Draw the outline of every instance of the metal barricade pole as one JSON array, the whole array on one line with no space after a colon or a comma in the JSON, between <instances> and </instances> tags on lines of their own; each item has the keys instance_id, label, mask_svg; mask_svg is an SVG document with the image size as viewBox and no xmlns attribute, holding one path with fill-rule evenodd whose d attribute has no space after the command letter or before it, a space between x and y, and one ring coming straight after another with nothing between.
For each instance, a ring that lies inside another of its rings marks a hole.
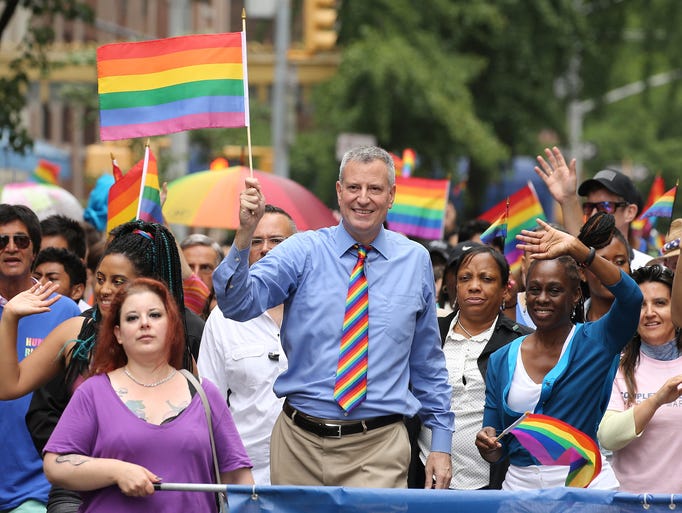
<instances>
[{"instance_id":1,"label":"metal barricade pole","mask_svg":"<svg viewBox=\"0 0 682 513\"><path fill-rule=\"evenodd\" d=\"M154 483L154 489L160 491L192 491L196 492L225 493L227 492L227 485L219 484L206 484L184 483Z\"/></svg>"}]
</instances>

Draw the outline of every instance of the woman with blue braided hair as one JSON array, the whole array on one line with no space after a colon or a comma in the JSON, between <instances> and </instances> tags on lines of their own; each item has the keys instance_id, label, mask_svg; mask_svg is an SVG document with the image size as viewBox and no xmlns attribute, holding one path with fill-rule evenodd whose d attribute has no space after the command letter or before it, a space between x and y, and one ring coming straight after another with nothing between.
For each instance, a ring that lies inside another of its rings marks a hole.
<instances>
[{"instance_id":1,"label":"woman with blue braided hair","mask_svg":"<svg viewBox=\"0 0 682 513\"><path fill-rule=\"evenodd\" d=\"M155 223L133 221L119 226L111 232L109 241L96 272L95 294L96 306L79 317L67 320L50 333L39 347L18 364L16 350L4 341L15 340L16 326L20 318L46 306L38 291L29 290L19 295L12 304L7 303L0 328L0 400L19 397L36 389L27 416L27 423L37 449L41 452L74 390L83 380L88 370L102 316L107 314L115 294L124 284L138 277L150 277L159 279L166 283L181 311L185 312L183 323L188 347L183 362L184 368L193 369L192 356L189 349L193 349L195 359L203 327L203 321L184 308L179 256L174 237L166 227ZM52 513L76 511L73 501L79 499L66 492L51 494L48 510Z\"/></svg>"}]
</instances>

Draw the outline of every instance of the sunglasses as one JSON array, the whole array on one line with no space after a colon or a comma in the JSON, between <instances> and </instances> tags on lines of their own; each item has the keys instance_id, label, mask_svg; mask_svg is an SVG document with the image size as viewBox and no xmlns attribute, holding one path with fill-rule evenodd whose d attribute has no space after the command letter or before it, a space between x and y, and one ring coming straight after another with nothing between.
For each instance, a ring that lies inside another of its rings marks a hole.
<instances>
[{"instance_id":1,"label":"sunglasses","mask_svg":"<svg viewBox=\"0 0 682 513\"><path fill-rule=\"evenodd\" d=\"M0 251L5 249L8 245L11 239L13 240L14 244L17 248L22 250L28 248L31 242L31 238L25 234L16 234L12 235L0 235Z\"/></svg>"},{"instance_id":2,"label":"sunglasses","mask_svg":"<svg viewBox=\"0 0 682 513\"><path fill-rule=\"evenodd\" d=\"M600 202L584 202L582 206L583 208L583 213L586 215L590 215L595 209L599 212L603 212L607 213L612 214L620 207L626 207L629 203L624 201L620 202L606 201Z\"/></svg>"}]
</instances>

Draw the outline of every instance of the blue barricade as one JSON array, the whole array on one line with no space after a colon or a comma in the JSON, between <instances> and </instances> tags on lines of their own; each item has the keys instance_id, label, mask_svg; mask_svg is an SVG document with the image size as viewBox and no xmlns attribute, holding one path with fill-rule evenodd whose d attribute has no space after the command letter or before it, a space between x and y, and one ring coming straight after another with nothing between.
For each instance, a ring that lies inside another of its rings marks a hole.
<instances>
[{"instance_id":1,"label":"blue barricade","mask_svg":"<svg viewBox=\"0 0 682 513\"><path fill-rule=\"evenodd\" d=\"M568 511L572 512L599 513L669 512L682 505L682 495L637 495L625 493L567 488L559 488L521 492L487 491L361 489L336 487L235 486L229 485L227 489L231 513L435 513L556 513Z\"/></svg>"}]
</instances>

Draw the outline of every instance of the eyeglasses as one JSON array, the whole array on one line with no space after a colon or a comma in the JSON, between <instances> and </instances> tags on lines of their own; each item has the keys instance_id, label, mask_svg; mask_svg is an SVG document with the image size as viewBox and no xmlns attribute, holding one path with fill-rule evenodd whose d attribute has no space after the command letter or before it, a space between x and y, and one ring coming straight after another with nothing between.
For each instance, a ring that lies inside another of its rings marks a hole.
<instances>
[{"instance_id":1,"label":"eyeglasses","mask_svg":"<svg viewBox=\"0 0 682 513\"><path fill-rule=\"evenodd\" d=\"M14 244L17 248L22 250L28 248L31 242L31 238L25 234L16 234L12 235L0 235L0 251L5 249L8 245L11 239L13 238Z\"/></svg>"},{"instance_id":2,"label":"eyeglasses","mask_svg":"<svg viewBox=\"0 0 682 513\"><path fill-rule=\"evenodd\" d=\"M266 241L269 246L276 246L282 243L287 237L270 237L268 238L253 238L251 241L251 248L258 248L263 246Z\"/></svg>"},{"instance_id":3,"label":"eyeglasses","mask_svg":"<svg viewBox=\"0 0 682 513\"><path fill-rule=\"evenodd\" d=\"M626 206L630 203L623 201L624 202L603 201L601 202L584 202L582 206L583 206L583 213L586 215L590 215L595 208L599 212L603 212L611 214L615 212L617 208Z\"/></svg>"}]
</instances>

